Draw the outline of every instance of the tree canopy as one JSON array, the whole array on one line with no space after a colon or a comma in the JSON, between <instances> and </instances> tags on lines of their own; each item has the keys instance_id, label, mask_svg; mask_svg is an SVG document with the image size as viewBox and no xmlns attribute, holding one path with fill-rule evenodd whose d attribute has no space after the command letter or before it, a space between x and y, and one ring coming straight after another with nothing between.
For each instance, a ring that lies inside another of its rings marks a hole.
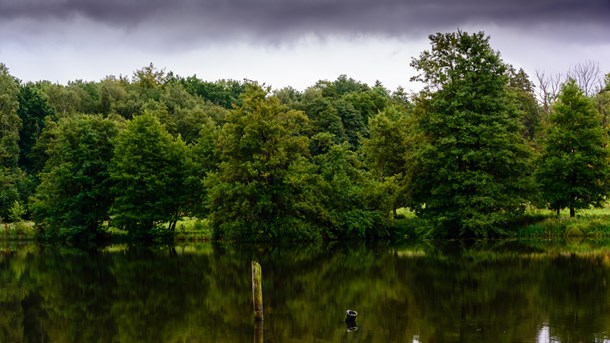
<instances>
[{"instance_id":1,"label":"tree canopy","mask_svg":"<svg viewBox=\"0 0 610 343\"><path fill-rule=\"evenodd\" d=\"M609 153L607 147L607 137L601 124L603 120L596 109L593 100L586 97L574 80L570 79L560 90L557 101L552 107L541 155L539 159L539 166L537 177L541 187L543 196L549 207L558 211L563 208L569 208L571 217L575 217L575 210L596 206L603 206L610 191L610 167L608 163Z\"/></svg>"},{"instance_id":2,"label":"tree canopy","mask_svg":"<svg viewBox=\"0 0 610 343\"><path fill-rule=\"evenodd\" d=\"M114 183L109 174L108 166L113 156L114 145L119 129L118 123L98 116L86 115L63 117L53 129L55 131L53 140L47 146L48 159L40 176L41 182L36 191L32 205L35 219L46 237L74 238L87 240L97 237L104 221L108 219L108 211L114 198L110 190Z\"/></svg>"},{"instance_id":3,"label":"tree canopy","mask_svg":"<svg viewBox=\"0 0 610 343\"><path fill-rule=\"evenodd\" d=\"M421 73L413 79L426 82L425 89L418 98L416 104L418 115L417 129L421 131L424 137L414 162L417 166L411 185L413 192L413 200L417 213L431 222L434 235L460 237L487 236L497 231L527 204L527 174L530 151L525 143L518 110L509 95L507 67L490 45L489 40L482 32L471 34L459 31L454 33L430 35L432 48L413 60L411 65Z\"/></svg>"},{"instance_id":4,"label":"tree canopy","mask_svg":"<svg viewBox=\"0 0 610 343\"><path fill-rule=\"evenodd\" d=\"M287 87L277 90L250 80L206 80L195 75L184 77L149 63L128 76L108 76L98 81L75 80L62 84L47 81L21 82L0 63L0 220L34 220L43 237L95 237L106 225L136 237L152 234L172 237L181 219L196 220L220 238L234 240L279 240L358 239L387 237L407 230L436 237L484 237L508 234L523 217L525 208L544 207L575 210L606 203L608 182L607 129L610 112L610 75L603 82L600 69L592 62L574 67L568 74L577 78L575 83L557 75L549 79L537 72L539 102L534 93L536 89L525 71L504 62L485 34L460 32L430 34L430 47L410 62L416 73L412 80L423 82L423 89L415 94L400 87L391 92L379 81L370 85L341 74L334 80L320 80L304 90ZM404 214L417 218L402 221Z\"/></svg>"},{"instance_id":5,"label":"tree canopy","mask_svg":"<svg viewBox=\"0 0 610 343\"><path fill-rule=\"evenodd\" d=\"M132 119L123 131L118 134L113 158L110 165L110 174L114 184L113 189L114 199L110 213L113 225L136 234L145 234L163 222L169 222L169 229L173 230L185 204L188 155L185 144L180 137L174 138L168 133L158 119L150 114L146 113Z\"/></svg>"}]
</instances>

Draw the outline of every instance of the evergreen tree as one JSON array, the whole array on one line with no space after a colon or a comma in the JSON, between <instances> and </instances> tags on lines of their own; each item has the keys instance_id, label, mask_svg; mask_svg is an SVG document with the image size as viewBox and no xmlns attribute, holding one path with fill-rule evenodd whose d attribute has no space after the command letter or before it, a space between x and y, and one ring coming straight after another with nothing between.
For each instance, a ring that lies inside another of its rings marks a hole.
<instances>
[{"instance_id":1,"label":"evergreen tree","mask_svg":"<svg viewBox=\"0 0 610 343\"><path fill-rule=\"evenodd\" d=\"M548 202L550 208L559 211L563 208L568 207L572 218L576 215L574 210L603 205L610 190L610 175L609 154L601 117L595 107L595 103L584 95L574 80L570 79L563 85L556 102L552 107L542 153L539 162L539 168L536 175L541 186L543 198Z\"/></svg>"},{"instance_id":2,"label":"evergreen tree","mask_svg":"<svg viewBox=\"0 0 610 343\"><path fill-rule=\"evenodd\" d=\"M499 54L490 47L488 38L482 33L469 34L459 31L455 33L430 35L432 49L422 54L410 64L421 73L413 79L425 82L426 86L417 102L418 126L425 139L415 157L415 166L411 187L416 213L429 220L433 228L432 233L438 236L482 237L501 232L501 227L522 209L527 200L527 175L530 152L522 135L520 116L513 99L509 96L507 67L502 61Z\"/></svg>"}]
</instances>

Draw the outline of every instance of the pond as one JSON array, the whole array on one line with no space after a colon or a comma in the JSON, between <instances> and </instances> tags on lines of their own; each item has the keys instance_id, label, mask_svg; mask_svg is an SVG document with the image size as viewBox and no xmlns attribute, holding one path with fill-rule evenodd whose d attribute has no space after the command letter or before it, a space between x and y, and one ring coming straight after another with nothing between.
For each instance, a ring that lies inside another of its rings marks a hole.
<instances>
[{"instance_id":1,"label":"pond","mask_svg":"<svg viewBox=\"0 0 610 343\"><path fill-rule=\"evenodd\" d=\"M74 248L0 244L0 342L370 342L604 342L610 340L610 247L593 242L554 244L543 242L502 242L447 242L432 244L334 244L278 247L259 245L234 246L208 245L165 247L110 246L102 249L82 250ZM262 267L265 320L258 328L252 319L251 260L258 260ZM355 323L344 323L347 309L359 312Z\"/></svg>"}]
</instances>

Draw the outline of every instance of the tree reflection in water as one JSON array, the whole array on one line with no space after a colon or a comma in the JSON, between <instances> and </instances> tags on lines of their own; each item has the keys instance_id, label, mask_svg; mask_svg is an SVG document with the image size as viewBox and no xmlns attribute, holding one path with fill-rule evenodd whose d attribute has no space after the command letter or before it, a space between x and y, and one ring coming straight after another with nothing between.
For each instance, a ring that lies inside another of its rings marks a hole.
<instances>
[{"instance_id":1,"label":"tree reflection in water","mask_svg":"<svg viewBox=\"0 0 610 343\"><path fill-rule=\"evenodd\" d=\"M338 244L276 247L263 245L227 246L208 245L168 248L115 247L88 251L75 249L29 246L0 248L0 341L5 342L205 342L235 342L254 341L280 342L293 341L374 342L473 342L600 341L610 338L610 299L607 285L610 262L610 248L592 245L551 246L538 242L525 245L520 243L471 244L454 242L443 245L372 246ZM250 262L253 258L260 261L263 271L265 321L256 328L252 316ZM358 309L357 330L352 330L344 321L346 309Z\"/></svg>"}]
</instances>

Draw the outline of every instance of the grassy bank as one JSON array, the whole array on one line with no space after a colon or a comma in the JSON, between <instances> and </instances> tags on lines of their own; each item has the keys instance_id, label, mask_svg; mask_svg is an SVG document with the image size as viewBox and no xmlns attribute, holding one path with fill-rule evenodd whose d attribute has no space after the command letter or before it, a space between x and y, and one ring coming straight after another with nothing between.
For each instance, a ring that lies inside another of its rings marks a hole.
<instances>
[{"instance_id":1,"label":"grassy bank","mask_svg":"<svg viewBox=\"0 0 610 343\"><path fill-rule=\"evenodd\" d=\"M212 240L212 230L209 225L208 221L204 219L192 218L184 218L176 224L175 240L177 242L206 242Z\"/></svg>"},{"instance_id":2,"label":"grassy bank","mask_svg":"<svg viewBox=\"0 0 610 343\"><path fill-rule=\"evenodd\" d=\"M595 239L610 239L610 203L603 208L582 210L578 211L576 217L570 219L568 211L563 210L559 217L554 211L534 209L530 210L526 214L513 229L509 231L514 238L523 239L555 239L559 240L576 237ZM175 232L170 234L164 229L158 229L157 233L153 233L153 237L158 236L162 241L172 240L178 243L187 242L207 242L212 240L212 230L207 220L195 218L184 218L177 223ZM394 239L400 240L404 239L421 238L426 233L424 220L416 217L414 213L406 209L399 209L395 218L391 223L389 229L393 234ZM9 241L27 241L35 239L34 223L29 220L17 223L0 223L0 240ZM122 242L131 240L127 232L110 227L106 229L111 242Z\"/></svg>"},{"instance_id":3,"label":"grassy bank","mask_svg":"<svg viewBox=\"0 0 610 343\"><path fill-rule=\"evenodd\" d=\"M597 239L604 238L610 238L610 204L606 204L603 208L599 208L582 210L577 211L577 216L573 218L569 218L569 211L565 210L561 212L560 216L557 216L555 211L535 209L529 210L512 228L507 230L510 236L521 239L563 239L571 237L577 237ZM398 238L422 238L425 233L425 221L416 217L414 213L404 209L399 209L392 229L397 233Z\"/></svg>"},{"instance_id":4,"label":"grassy bank","mask_svg":"<svg viewBox=\"0 0 610 343\"><path fill-rule=\"evenodd\" d=\"M610 238L610 204L606 204L604 207L579 210L576 213L576 217L570 218L568 210L563 210L558 217L555 211L545 210L532 210L528 212L526 216L532 219L529 223L518 228L516 232L517 237L522 238L533 238L556 239L575 237L592 238L598 239L603 238Z\"/></svg>"}]
</instances>

